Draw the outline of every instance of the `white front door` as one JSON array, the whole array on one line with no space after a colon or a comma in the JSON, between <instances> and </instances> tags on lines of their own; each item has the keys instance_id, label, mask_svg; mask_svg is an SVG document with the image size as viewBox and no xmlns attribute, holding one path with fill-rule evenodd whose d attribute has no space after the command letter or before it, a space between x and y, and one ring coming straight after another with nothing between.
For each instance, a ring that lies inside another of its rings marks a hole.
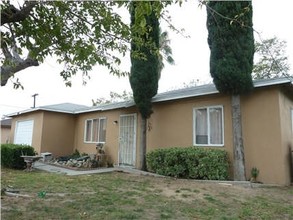
<instances>
[{"instance_id":1,"label":"white front door","mask_svg":"<svg viewBox=\"0 0 293 220\"><path fill-rule=\"evenodd\" d=\"M136 114L129 114L127 115L121 115L120 117L119 130L119 165L134 166L135 166L136 154Z\"/></svg>"},{"instance_id":2,"label":"white front door","mask_svg":"<svg viewBox=\"0 0 293 220\"><path fill-rule=\"evenodd\" d=\"M30 145L31 147L32 143L33 129L33 125L34 121L32 120L27 120L25 121L17 121L16 124L15 131L14 144L21 144Z\"/></svg>"}]
</instances>

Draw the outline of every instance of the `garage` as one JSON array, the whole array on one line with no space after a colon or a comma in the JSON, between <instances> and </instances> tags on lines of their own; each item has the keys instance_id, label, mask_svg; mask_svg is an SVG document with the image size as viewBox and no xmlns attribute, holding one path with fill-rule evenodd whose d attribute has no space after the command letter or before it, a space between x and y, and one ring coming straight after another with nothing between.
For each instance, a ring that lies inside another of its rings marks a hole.
<instances>
[{"instance_id":1,"label":"garage","mask_svg":"<svg viewBox=\"0 0 293 220\"><path fill-rule=\"evenodd\" d=\"M33 128L34 120L28 120L24 121L17 121L16 124L14 142L14 144L19 144L32 145L32 140Z\"/></svg>"}]
</instances>

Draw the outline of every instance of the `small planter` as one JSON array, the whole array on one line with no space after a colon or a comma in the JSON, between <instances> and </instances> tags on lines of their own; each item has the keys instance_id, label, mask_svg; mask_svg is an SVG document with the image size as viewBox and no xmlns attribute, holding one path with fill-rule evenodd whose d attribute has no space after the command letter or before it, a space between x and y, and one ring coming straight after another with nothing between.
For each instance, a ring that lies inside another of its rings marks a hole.
<instances>
[{"instance_id":1,"label":"small planter","mask_svg":"<svg viewBox=\"0 0 293 220\"><path fill-rule=\"evenodd\" d=\"M259 174L259 170L255 167L254 166L251 170L251 177L250 181L254 183L258 182L257 179L257 178Z\"/></svg>"}]
</instances>

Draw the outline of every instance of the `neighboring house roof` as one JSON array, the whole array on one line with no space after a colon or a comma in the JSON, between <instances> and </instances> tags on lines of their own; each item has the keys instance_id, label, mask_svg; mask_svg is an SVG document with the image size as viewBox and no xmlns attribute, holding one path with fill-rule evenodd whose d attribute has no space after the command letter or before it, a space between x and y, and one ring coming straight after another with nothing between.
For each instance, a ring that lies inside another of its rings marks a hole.
<instances>
[{"instance_id":1,"label":"neighboring house roof","mask_svg":"<svg viewBox=\"0 0 293 220\"><path fill-rule=\"evenodd\" d=\"M121 108L125 108L135 106L135 104L133 100L128 101L106 104L101 104L97 106L89 107L83 105L79 105L70 103L65 103L53 105L43 106L7 115L11 117L16 115L30 112L40 110L58 112L74 114L86 113L87 112L102 111ZM194 97L213 94L217 94L219 93L214 84L208 84L186 88L170 91L158 94L154 98L153 96L152 102L158 102L169 101L179 99ZM276 85L287 84L291 85L293 89L292 79L287 78L278 78L274 79L266 79L258 80L254 81L254 87L256 88Z\"/></svg>"},{"instance_id":2,"label":"neighboring house roof","mask_svg":"<svg viewBox=\"0 0 293 220\"><path fill-rule=\"evenodd\" d=\"M1 127L6 128L11 128L12 120L13 119L4 119L0 121Z\"/></svg>"}]
</instances>

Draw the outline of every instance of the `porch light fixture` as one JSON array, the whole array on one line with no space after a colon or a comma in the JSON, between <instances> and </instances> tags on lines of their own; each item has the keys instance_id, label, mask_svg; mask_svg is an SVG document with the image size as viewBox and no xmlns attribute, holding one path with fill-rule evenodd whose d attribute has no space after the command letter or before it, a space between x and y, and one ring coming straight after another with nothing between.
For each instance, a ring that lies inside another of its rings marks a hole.
<instances>
[{"instance_id":1,"label":"porch light fixture","mask_svg":"<svg viewBox=\"0 0 293 220\"><path fill-rule=\"evenodd\" d=\"M117 125L118 123L118 121L116 120L112 122L114 123L112 124Z\"/></svg>"}]
</instances>

